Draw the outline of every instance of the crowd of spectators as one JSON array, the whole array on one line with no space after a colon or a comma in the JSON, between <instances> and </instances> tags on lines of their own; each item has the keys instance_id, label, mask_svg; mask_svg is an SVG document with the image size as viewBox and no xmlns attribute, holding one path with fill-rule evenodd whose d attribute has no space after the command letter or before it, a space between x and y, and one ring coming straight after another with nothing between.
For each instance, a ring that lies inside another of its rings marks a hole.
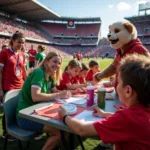
<instances>
[{"instance_id":1,"label":"crowd of spectators","mask_svg":"<svg viewBox=\"0 0 150 150\"><path fill-rule=\"evenodd\" d=\"M51 34L59 36L63 35L64 36L98 36L98 35L100 28L100 24L76 24L74 30L73 28L69 29L67 28L67 24L63 24L49 23L41 23L41 25L51 33Z\"/></svg>"},{"instance_id":2,"label":"crowd of spectators","mask_svg":"<svg viewBox=\"0 0 150 150\"><path fill-rule=\"evenodd\" d=\"M98 45L109 45L109 40L108 42L107 38L103 37L103 38L99 40Z\"/></svg>"},{"instance_id":3,"label":"crowd of spectators","mask_svg":"<svg viewBox=\"0 0 150 150\"><path fill-rule=\"evenodd\" d=\"M109 57L114 57L116 51L114 49L110 48L109 43L106 38L102 38L101 40L90 38L74 38L76 39L71 38L69 39L63 38L63 36L68 35L74 35L75 33L78 35L85 36L89 36L91 32L92 32L94 36L97 35L100 27L99 24L91 24L87 25L83 24L77 24L75 29L74 30L70 30L66 28L66 24L48 24L50 25L43 23L41 24L46 27L51 33L55 35L60 34L63 32L62 38L58 38L54 37L52 42L57 43L68 43L72 45L73 46L56 46L44 45L46 48L46 53L50 51L56 51L60 53L63 57L72 57L74 53L77 53L82 52L83 56L84 57L88 56L91 57L99 56L97 57L104 56L107 52L109 55ZM27 37L43 40L48 40L44 33L33 26L33 25L25 23L18 21L12 20L9 18L5 18L7 17L0 16L0 32L13 34L14 32L19 31L21 32ZM149 27L150 21L142 22L143 21L134 23L138 31L139 37L144 45L150 50L150 36L148 36L150 26ZM0 47L2 47L2 45L9 45L9 38L0 37ZM26 51L30 49L31 45L32 45L36 48L40 45L33 42L26 42L25 47ZM75 45L82 44L96 44L97 42L98 40L98 46L84 46L86 47L77 46ZM143 34L147 34L147 36L145 35L140 35Z\"/></svg>"},{"instance_id":4,"label":"crowd of spectators","mask_svg":"<svg viewBox=\"0 0 150 150\"><path fill-rule=\"evenodd\" d=\"M143 44L150 44L150 36L145 36L147 37L143 36L141 37L139 37Z\"/></svg>"},{"instance_id":5,"label":"crowd of spectators","mask_svg":"<svg viewBox=\"0 0 150 150\"><path fill-rule=\"evenodd\" d=\"M70 39L60 38L55 39L57 38L53 39L53 42L58 43L69 43L73 45L74 44L96 44L96 43L98 39L94 39L90 38L89 40L89 38L85 39L79 38Z\"/></svg>"},{"instance_id":6,"label":"crowd of spectators","mask_svg":"<svg viewBox=\"0 0 150 150\"><path fill-rule=\"evenodd\" d=\"M27 37L28 37L41 40L48 40L48 39L44 33L37 29L34 25L26 23L21 22L16 20L12 20L12 19L1 16L0 17L0 32L12 34L16 32L16 31L20 31L22 33Z\"/></svg>"},{"instance_id":7,"label":"crowd of spectators","mask_svg":"<svg viewBox=\"0 0 150 150\"><path fill-rule=\"evenodd\" d=\"M111 48L108 44L106 45L101 45L103 44L96 46L98 47L92 46L88 46L84 47L78 46L61 46L43 45L46 47L46 51L45 51L46 53L50 51L56 51L62 55L60 56L67 57L73 57L74 52L75 53L82 52L83 56L84 57L88 57L86 56L92 57L96 57L94 56L100 57L104 56L107 52L109 54L108 57L112 57L113 58L116 52L116 50ZM27 52L30 48L32 44L36 50L36 48L37 48L39 44L37 43L30 42L26 42L25 45L25 49ZM7 38L0 38L0 47L2 47L2 45L9 45L9 39ZM148 44L144 45L150 50L150 45Z\"/></svg>"},{"instance_id":8,"label":"crowd of spectators","mask_svg":"<svg viewBox=\"0 0 150 150\"><path fill-rule=\"evenodd\" d=\"M139 35L140 34L150 34L150 19L149 21L145 21L133 22L133 23L137 29Z\"/></svg>"}]
</instances>

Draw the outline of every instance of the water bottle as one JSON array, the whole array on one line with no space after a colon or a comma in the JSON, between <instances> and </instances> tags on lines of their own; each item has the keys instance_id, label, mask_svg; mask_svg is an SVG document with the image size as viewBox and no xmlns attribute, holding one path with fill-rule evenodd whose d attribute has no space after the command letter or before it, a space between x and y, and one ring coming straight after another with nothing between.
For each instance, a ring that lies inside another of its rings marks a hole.
<instances>
[{"instance_id":1,"label":"water bottle","mask_svg":"<svg viewBox=\"0 0 150 150\"><path fill-rule=\"evenodd\" d=\"M87 106L92 106L94 103L94 86L90 85L88 86L87 87Z\"/></svg>"},{"instance_id":2,"label":"water bottle","mask_svg":"<svg viewBox=\"0 0 150 150\"><path fill-rule=\"evenodd\" d=\"M100 109L101 107L102 109L105 108L105 99L106 89L104 87L100 87L98 90L98 93L97 96L98 94L97 99L97 103Z\"/></svg>"}]
</instances>

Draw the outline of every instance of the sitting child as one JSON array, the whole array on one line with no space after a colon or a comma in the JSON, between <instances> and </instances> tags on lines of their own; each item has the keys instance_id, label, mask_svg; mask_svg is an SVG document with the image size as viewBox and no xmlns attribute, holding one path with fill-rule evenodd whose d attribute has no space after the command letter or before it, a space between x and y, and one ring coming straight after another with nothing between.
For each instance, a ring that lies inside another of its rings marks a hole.
<instances>
[{"instance_id":1,"label":"sitting child","mask_svg":"<svg viewBox=\"0 0 150 150\"><path fill-rule=\"evenodd\" d=\"M78 81L78 80L77 76L82 68L81 63L77 60L74 59L72 60L68 63L68 65L65 70L62 76L62 81L61 79L60 85L57 86L57 89L60 90L69 90L73 93L71 94L75 94L77 93L81 91L79 90L83 87L86 87L87 86L86 82L85 84L80 84Z\"/></svg>"},{"instance_id":2,"label":"sitting child","mask_svg":"<svg viewBox=\"0 0 150 150\"><path fill-rule=\"evenodd\" d=\"M59 114L62 119L63 117L63 122L74 132L79 135L84 136L99 136L101 140L105 143L114 143L115 149L118 150L150 150L150 99L149 95L150 87L150 55L147 56L134 54L133 55L129 55L122 59L120 65L118 72L119 74L117 89L118 95L121 102L128 107L125 109L119 110L115 113L106 112L97 107L93 107L93 115L99 117L105 117L105 119L97 121L93 123L85 123L75 119L68 115L64 108L60 107Z\"/></svg>"},{"instance_id":3,"label":"sitting child","mask_svg":"<svg viewBox=\"0 0 150 150\"><path fill-rule=\"evenodd\" d=\"M84 84L86 82L85 79L87 75L89 69L88 68L84 63L81 63L82 67L82 68L79 73L77 77L80 84Z\"/></svg>"},{"instance_id":4,"label":"sitting child","mask_svg":"<svg viewBox=\"0 0 150 150\"><path fill-rule=\"evenodd\" d=\"M99 67L99 66L98 62L97 62L93 60L92 59L89 63L89 67L90 69L87 74L86 79L87 82L92 83L93 81L93 75L98 72L100 72Z\"/></svg>"}]
</instances>

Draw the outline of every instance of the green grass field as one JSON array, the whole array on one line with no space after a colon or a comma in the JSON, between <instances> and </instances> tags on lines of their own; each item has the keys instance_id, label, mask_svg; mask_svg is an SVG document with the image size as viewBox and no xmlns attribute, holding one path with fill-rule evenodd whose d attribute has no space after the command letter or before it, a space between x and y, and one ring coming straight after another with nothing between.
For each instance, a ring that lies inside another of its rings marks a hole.
<instances>
[{"instance_id":1,"label":"green grass field","mask_svg":"<svg viewBox=\"0 0 150 150\"><path fill-rule=\"evenodd\" d=\"M100 140L95 140L90 138L86 138L83 143L86 150L102 150L104 149L100 146L99 141ZM43 135L43 139L37 141L35 140L32 141L29 149L27 150L41 150L44 143L46 139L46 137L44 133ZM112 59L103 59L103 60L99 58L98 60L97 58L97 61L100 65L100 70L102 70L108 66L112 61ZM19 150L19 149L17 141L13 141L15 142L8 142L8 149L6 150ZM0 135L2 134L2 127L1 123L3 112L2 108L0 108ZM64 59L63 62L62 69L63 71L65 67L68 63L70 59ZM3 139L0 137L0 150L4 149L3 148L4 143L4 139ZM88 65L89 61L93 59L86 60L88 59L84 59L83 62ZM77 146L76 150L80 150L81 149L80 146ZM27 143L23 143L24 146Z\"/></svg>"}]
</instances>

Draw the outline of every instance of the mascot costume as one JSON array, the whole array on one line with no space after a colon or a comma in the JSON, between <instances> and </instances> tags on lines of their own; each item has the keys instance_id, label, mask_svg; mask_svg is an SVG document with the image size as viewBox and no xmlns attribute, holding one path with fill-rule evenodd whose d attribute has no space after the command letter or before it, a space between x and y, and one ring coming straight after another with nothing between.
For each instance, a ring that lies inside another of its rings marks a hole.
<instances>
[{"instance_id":1,"label":"mascot costume","mask_svg":"<svg viewBox=\"0 0 150 150\"><path fill-rule=\"evenodd\" d=\"M119 22L113 23L113 24L109 26L109 33L107 37L109 42L110 42L110 46L115 49L117 50L116 54L114 58L114 61L105 69L101 72L95 74L94 77L95 81L98 82L102 79L105 78L107 78L116 74L115 85L116 88L118 82L117 77L118 79L117 69L119 65L121 59L127 55L135 53L142 54L146 55L148 52L148 50L143 46L141 42L137 37L137 31L135 27L132 23L123 21L121 21Z\"/></svg>"}]
</instances>

